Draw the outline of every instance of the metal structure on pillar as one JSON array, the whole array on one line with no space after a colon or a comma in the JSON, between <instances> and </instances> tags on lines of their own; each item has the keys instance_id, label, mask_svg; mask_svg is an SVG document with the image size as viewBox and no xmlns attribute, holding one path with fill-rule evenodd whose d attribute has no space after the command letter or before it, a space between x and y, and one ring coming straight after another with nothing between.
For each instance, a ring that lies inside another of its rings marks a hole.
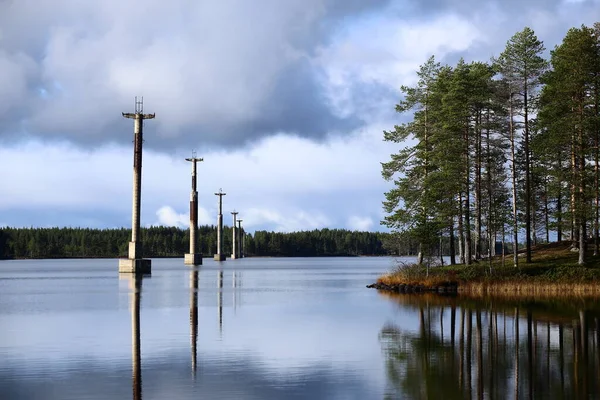
<instances>
[{"instance_id":1,"label":"metal structure on pillar","mask_svg":"<svg viewBox=\"0 0 600 400\"><path fill-rule=\"evenodd\" d=\"M202 265L202 256L201 252L197 252L197 246L198 238L197 240L198 224L198 203L197 180L197 162L202 162L204 158L197 158L194 151L191 158L185 158L186 161L192 162L192 186L190 198L190 248L189 253L184 255L184 264L193 266Z\"/></svg>"},{"instance_id":2,"label":"metal structure on pillar","mask_svg":"<svg viewBox=\"0 0 600 400\"><path fill-rule=\"evenodd\" d=\"M217 230L217 251L214 255L214 261L225 261L226 257L223 253L222 244L222 236L223 226L222 203L222 196L226 195L226 193L223 193L221 187L218 192L214 194L219 196L218 207Z\"/></svg>"},{"instance_id":3,"label":"metal structure on pillar","mask_svg":"<svg viewBox=\"0 0 600 400\"><path fill-rule=\"evenodd\" d=\"M140 101L135 97L135 113L122 113L124 118L134 119L134 152L133 175L133 194L132 217L132 236L129 245L129 251L128 258L119 259L119 273L141 273L146 274L151 272L151 259L143 259L142 243L140 235L141 188L142 174L142 152L144 119L155 119L155 114L143 114L143 96Z\"/></svg>"},{"instance_id":4,"label":"metal structure on pillar","mask_svg":"<svg viewBox=\"0 0 600 400\"><path fill-rule=\"evenodd\" d=\"M243 220L241 219L237 219L238 225L238 252L239 258L243 258L244 257L243 246L243 242L244 236L241 224Z\"/></svg>"},{"instance_id":5,"label":"metal structure on pillar","mask_svg":"<svg viewBox=\"0 0 600 400\"><path fill-rule=\"evenodd\" d=\"M236 227L237 223L236 221L236 217L238 213L235 210L230 213L233 215L233 223L232 230L233 234L232 241L232 253L231 257L232 259L236 259L238 258L237 245L237 231Z\"/></svg>"}]
</instances>

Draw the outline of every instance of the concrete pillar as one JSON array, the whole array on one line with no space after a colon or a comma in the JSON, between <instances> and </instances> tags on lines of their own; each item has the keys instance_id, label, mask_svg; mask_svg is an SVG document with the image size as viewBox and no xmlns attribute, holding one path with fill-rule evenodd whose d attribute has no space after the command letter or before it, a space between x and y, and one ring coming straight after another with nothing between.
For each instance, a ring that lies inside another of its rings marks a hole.
<instances>
[{"instance_id":1,"label":"concrete pillar","mask_svg":"<svg viewBox=\"0 0 600 400\"><path fill-rule=\"evenodd\" d=\"M232 230L233 234L232 241L232 253L231 257L232 259L236 259L238 258L237 245L238 239L237 241L236 223L237 225L236 218L238 212L234 211L230 213L233 215L233 221Z\"/></svg>"},{"instance_id":2,"label":"concrete pillar","mask_svg":"<svg viewBox=\"0 0 600 400\"><path fill-rule=\"evenodd\" d=\"M237 219L238 225L238 254L239 258L243 258L244 257L243 252L243 231L241 225L241 224L243 220L239 219L238 221Z\"/></svg>"},{"instance_id":3,"label":"concrete pillar","mask_svg":"<svg viewBox=\"0 0 600 400\"><path fill-rule=\"evenodd\" d=\"M215 195L219 196L218 205L217 231L217 251L214 257L214 261L225 261L226 257L223 253L222 246L222 234L223 226L222 203L222 196L226 195L226 193L223 193L221 188L218 193L215 193Z\"/></svg>"},{"instance_id":4,"label":"concrete pillar","mask_svg":"<svg viewBox=\"0 0 600 400\"><path fill-rule=\"evenodd\" d=\"M201 158L197 158L194 154L192 158L186 158L186 161L192 162L192 188L190 198L190 248L189 253L184 255L184 264L193 266L202 265L202 256L201 252L197 252L197 245L198 215L198 203L197 180L197 162L204 160Z\"/></svg>"},{"instance_id":5,"label":"concrete pillar","mask_svg":"<svg viewBox=\"0 0 600 400\"><path fill-rule=\"evenodd\" d=\"M155 114L143 114L143 101L138 102L136 97L136 108L135 113L121 113L125 118L134 119L134 152L133 175L133 192L132 215L132 233L131 240L129 244L129 253L127 259L119 259L119 272L128 273L151 273L151 260L142 258L143 252L143 248L140 236L141 189L142 171L143 120L147 119L151 119L155 118Z\"/></svg>"}]
</instances>

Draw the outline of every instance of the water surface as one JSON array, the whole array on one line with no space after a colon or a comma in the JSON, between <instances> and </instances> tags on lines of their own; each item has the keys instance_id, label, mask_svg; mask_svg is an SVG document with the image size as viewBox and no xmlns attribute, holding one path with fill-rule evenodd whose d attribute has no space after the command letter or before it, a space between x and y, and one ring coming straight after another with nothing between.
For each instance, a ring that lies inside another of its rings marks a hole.
<instances>
[{"instance_id":1,"label":"water surface","mask_svg":"<svg viewBox=\"0 0 600 400\"><path fill-rule=\"evenodd\" d=\"M221 264L205 258L205 265L197 268L184 267L182 259L155 259L152 276L139 278L117 274L117 260L45 260L0 262L0 399L198 399L348 399L425 398L594 398L598 392L599 372L597 316L594 302L573 300L556 303L479 301L427 296L388 296L364 287L391 268L396 260L385 258L274 258L229 260Z\"/></svg>"}]
</instances>

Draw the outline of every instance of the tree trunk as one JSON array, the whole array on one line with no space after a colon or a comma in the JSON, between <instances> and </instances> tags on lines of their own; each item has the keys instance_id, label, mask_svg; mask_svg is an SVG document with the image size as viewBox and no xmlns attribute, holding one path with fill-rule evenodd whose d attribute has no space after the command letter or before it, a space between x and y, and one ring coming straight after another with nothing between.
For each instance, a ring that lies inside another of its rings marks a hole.
<instances>
[{"instance_id":1,"label":"tree trunk","mask_svg":"<svg viewBox=\"0 0 600 400\"><path fill-rule=\"evenodd\" d=\"M511 148L512 166L512 197L513 219L513 264L516 269L518 266L518 229L517 206L517 186L516 182L517 180L516 176L517 172L516 169L515 146L514 120L513 117L513 95L511 92L509 102L509 111L510 117L509 124Z\"/></svg>"},{"instance_id":2,"label":"tree trunk","mask_svg":"<svg viewBox=\"0 0 600 400\"><path fill-rule=\"evenodd\" d=\"M549 223L549 217L548 196L548 180L546 175L544 178L544 208L545 230L545 239L546 243L550 242L549 234L550 230Z\"/></svg>"},{"instance_id":3,"label":"tree trunk","mask_svg":"<svg viewBox=\"0 0 600 400\"><path fill-rule=\"evenodd\" d=\"M458 235L459 255L459 260L460 264L465 264L464 249L464 238L463 215L463 210L462 193L459 193L459 206L458 227L458 231L459 237Z\"/></svg>"},{"instance_id":4,"label":"tree trunk","mask_svg":"<svg viewBox=\"0 0 600 400\"><path fill-rule=\"evenodd\" d=\"M505 252L506 254L505 247L505 238L506 234L505 229L505 225L503 221L502 226L502 265L503 269L505 266Z\"/></svg>"},{"instance_id":5,"label":"tree trunk","mask_svg":"<svg viewBox=\"0 0 600 400\"><path fill-rule=\"evenodd\" d=\"M492 210L493 206L492 177L491 156L490 151L490 111L488 108L487 113L486 140L486 159L487 181L488 210L487 221L488 243L489 248L488 251L489 269L490 275L493 273L492 268L492 257L495 247L495 239L492 235L493 230L492 225Z\"/></svg>"},{"instance_id":6,"label":"tree trunk","mask_svg":"<svg viewBox=\"0 0 600 400\"><path fill-rule=\"evenodd\" d=\"M585 209L586 205L585 192L585 153L584 149L585 147L583 135L583 106L580 102L579 113L580 117L579 130L579 138L578 136L580 157L579 164L579 194L578 205L579 213L578 211L579 223L579 251L578 264L581 265L585 264L586 238L586 223L587 221Z\"/></svg>"},{"instance_id":7,"label":"tree trunk","mask_svg":"<svg viewBox=\"0 0 600 400\"><path fill-rule=\"evenodd\" d=\"M524 141L525 163L525 217L526 239L526 263L532 263L531 252L531 190L530 161L529 142L529 132L528 109L528 95L527 78L524 81L524 91L523 95L524 105Z\"/></svg>"},{"instance_id":8,"label":"tree trunk","mask_svg":"<svg viewBox=\"0 0 600 400\"><path fill-rule=\"evenodd\" d=\"M469 148L469 126L467 121L464 134L465 146L465 200L464 211L465 219L464 224L465 222L465 265L470 265L472 258L472 246L471 231L470 208L470 171Z\"/></svg>"},{"instance_id":9,"label":"tree trunk","mask_svg":"<svg viewBox=\"0 0 600 400\"><path fill-rule=\"evenodd\" d=\"M450 261L450 265L455 265L456 263L455 245L454 240L455 242L454 229L454 223L453 219L450 220L449 235L449 243Z\"/></svg>"},{"instance_id":10,"label":"tree trunk","mask_svg":"<svg viewBox=\"0 0 600 400\"><path fill-rule=\"evenodd\" d=\"M599 172L599 157L600 159L599 141L600 130L597 126L594 138L595 145L594 156L594 191L595 195L594 214L594 256L597 256L600 252L599 226L600 208L600 189L599 185L600 181ZM596 116L600 117L600 115L598 112L598 98L595 106L596 110ZM598 96L598 93L595 94Z\"/></svg>"},{"instance_id":11,"label":"tree trunk","mask_svg":"<svg viewBox=\"0 0 600 400\"><path fill-rule=\"evenodd\" d=\"M575 133L572 134L571 157L571 202L570 206L571 210L571 239L573 248L577 248L579 239L577 219L576 189L578 172L577 171L576 144L576 140Z\"/></svg>"},{"instance_id":12,"label":"tree trunk","mask_svg":"<svg viewBox=\"0 0 600 400\"><path fill-rule=\"evenodd\" d=\"M562 178L559 178L558 186L557 201L557 206L556 204L557 210L557 239L560 243L562 240ZM559 169L563 169L562 168L561 154L559 152Z\"/></svg>"},{"instance_id":13,"label":"tree trunk","mask_svg":"<svg viewBox=\"0 0 600 400\"><path fill-rule=\"evenodd\" d=\"M478 110L476 114L475 139L476 143L475 178L475 209L476 214L475 227L476 234L475 249L475 259L480 261L482 250L482 132L481 123L482 115L481 110Z\"/></svg>"}]
</instances>

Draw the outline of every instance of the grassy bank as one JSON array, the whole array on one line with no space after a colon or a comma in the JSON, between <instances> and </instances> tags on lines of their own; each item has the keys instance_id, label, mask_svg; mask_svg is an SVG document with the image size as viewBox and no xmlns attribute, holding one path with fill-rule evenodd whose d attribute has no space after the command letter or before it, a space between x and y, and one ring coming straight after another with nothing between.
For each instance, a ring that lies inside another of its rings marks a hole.
<instances>
[{"instance_id":1,"label":"grassy bank","mask_svg":"<svg viewBox=\"0 0 600 400\"><path fill-rule=\"evenodd\" d=\"M380 277L377 283L392 287L403 285L431 288L449 285L457 285L459 292L477 295L487 295L512 296L533 295L537 296L563 294L584 295L600 295L600 256L594 256L590 248L587 265L581 266L577 265L578 253L570 251L570 242L561 242L536 246L532 249L532 263L525 263L524 257L519 257L519 268L514 268L511 255L507 255L503 263L501 257L495 257L491 260L481 260L470 265L438 266L430 267L428 275L424 266L410 265L400 265L393 271Z\"/></svg>"}]
</instances>

